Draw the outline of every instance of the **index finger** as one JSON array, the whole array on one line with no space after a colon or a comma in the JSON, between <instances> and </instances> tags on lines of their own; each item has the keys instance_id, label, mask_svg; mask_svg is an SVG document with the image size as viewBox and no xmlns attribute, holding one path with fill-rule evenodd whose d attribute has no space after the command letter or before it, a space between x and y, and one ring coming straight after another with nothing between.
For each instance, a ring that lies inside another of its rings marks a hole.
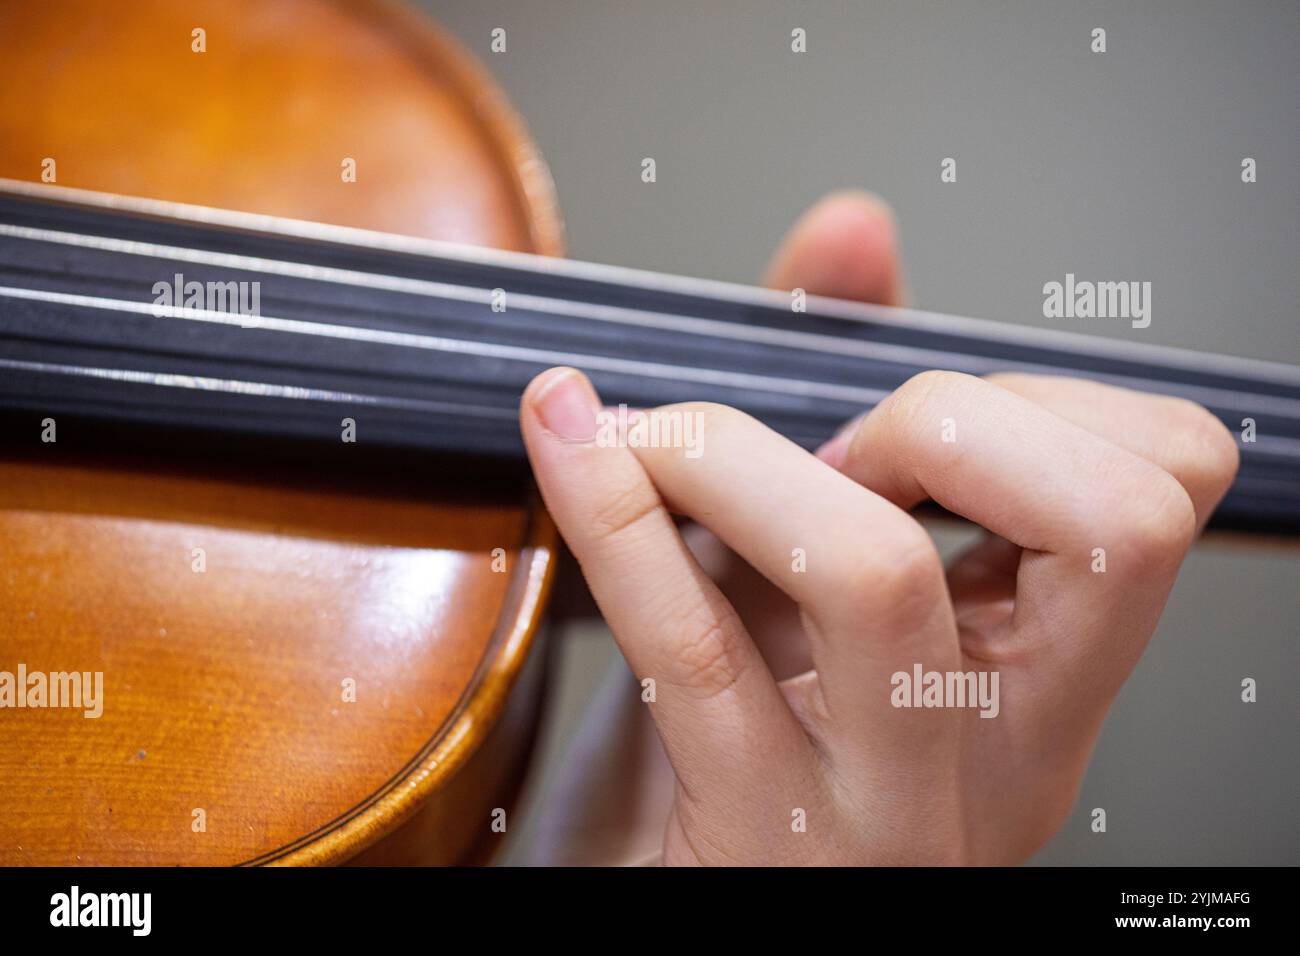
<instances>
[{"instance_id":1,"label":"index finger","mask_svg":"<svg viewBox=\"0 0 1300 956\"><path fill-rule=\"evenodd\" d=\"M584 570L592 593L637 677L655 681L651 711L674 769L687 791L755 800L776 799L782 779L800 778L812 755L810 743L734 610L691 555L649 478L629 448L596 444L598 400L586 378L572 369L552 369L532 381L521 403L521 429L542 495L563 536ZM719 776L736 786L718 788Z\"/></svg>"}]
</instances>

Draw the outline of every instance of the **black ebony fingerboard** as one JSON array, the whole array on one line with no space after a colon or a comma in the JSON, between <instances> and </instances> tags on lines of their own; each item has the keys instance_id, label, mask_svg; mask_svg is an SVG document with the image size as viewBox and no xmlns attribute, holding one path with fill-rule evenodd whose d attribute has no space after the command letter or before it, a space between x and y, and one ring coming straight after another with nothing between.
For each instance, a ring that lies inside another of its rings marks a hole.
<instances>
[{"instance_id":1,"label":"black ebony fingerboard","mask_svg":"<svg viewBox=\"0 0 1300 956\"><path fill-rule=\"evenodd\" d=\"M606 270L557 268L412 252L239 229L0 194L0 406L40 417L64 415L134 427L196 430L219 442L250 435L338 444L345 419L353 420L357 442L438 453L521 455L516 411L521 390L536 373L554 364L574 364L588 372L607 403L643 407L690 399L737 405L810 449L912 375L929 367L973 372L1024 369L1085 376L1193 399L1210 408L1237 434L1253 419L1257 441L1242 444L1242 471L1217 520L1279 529L1300 525L1300 369L1242 361L1200 362L1141 347L1102 353L1022 330L983 336L964 323L873 321L869 310L846 317L838 306L798 313L770 298L731 295L721 287L646 282ZM259 314L242 320L233 301L222 315L185 316L155 309L158 282L175 285L179 273L183 283L257 284ZM504 310L492 307L492 290L504 291Z\"/></svg>"}]
</instances>

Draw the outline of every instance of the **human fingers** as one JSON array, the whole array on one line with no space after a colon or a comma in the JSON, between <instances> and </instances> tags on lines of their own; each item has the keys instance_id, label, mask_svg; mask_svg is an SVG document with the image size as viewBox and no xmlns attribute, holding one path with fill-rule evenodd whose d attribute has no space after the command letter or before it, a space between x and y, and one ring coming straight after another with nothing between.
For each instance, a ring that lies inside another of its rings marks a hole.
<instances>
[{"instance_id":1,"label":"human fingers","mask_svg":"<svg viewBox=\"0 0 1300 956\"><path fill-rule=\"evenodd\" d=\"M1181 398L1148 394L1083 379L1018 373L999 373L986 379L1026 398L1126 450L1147 459L1172 475L1184 487L1195 508L1198 528L1203 527L1234 479L1239 461L1239 448L1226 427L1203 407Z\"/></svg>"},{"instance_id":2,"label":"human fingers","mask_svg":"<svg viewBox=\"0 0 1300 956\"><path fill-rule=\"evenodd\" d=\"M1024 549L1019 562L1012 629L1018 638L1005 645L973 649L994 659L1033 661L1035 679L1056 689L1092 687L1094 700L1107 703L1134 664L1155 624L1195 528L1194 506L1180 483L1164 469L996 384L956 373L926 373L910 380L855 426L838 465L845 473L905 509L928 497Z\"/></svg>"},{"instance_id":3,"label":"human fingers","mask_svg":"<svg viewBox=\"0 0 1300 956\"><path fill-rule=\"evenodd\" d=\"M664 448L635 448L636 456L670 508L701 523L799 605L806 620L827 726L859 753L868 749L880 754L912 753L944 745L926 720L901 721L891 702L891 677L902 669L910 673L916 661L945 670L957 666L959 651L941 562L927 533L906 513L830 468L751 417L723 405L687 404L654 410L667 416L700 416L694 431L705 436L701 455L693 461Z\"/></svg>"},{"instance_id":4,"label":"human fingers","mask_svg":"<svg viewBox=\"0 0 1300 956\"><path fill-rule=\"evenodd\" d=\"M828 195L808 210L790 230L768 266L765 282L769 287L785 290L800 288L811 294L898 306L905 298L896 224L891 208L882 200L870 193L846 190Z\"/></svg>"},{"instance_id":5,"label":"human fingers","mask_svg":"<svg viewBox=\"0 0 1300 956\"><path fill-rule=\"evenodd\" d=\"M655 487L630 449L616 445L603 446L596 441L599 401L585 376L571 369L552 369L532 381L521 402L521 427L534 472L547 507L580 564L603 614L639 680L653 680L651 710L678 778L688 791L734 801L775 791L774 782L805 765L810 756L810 744L735 613L686 548Z\"/></svg>"}]
</instances>

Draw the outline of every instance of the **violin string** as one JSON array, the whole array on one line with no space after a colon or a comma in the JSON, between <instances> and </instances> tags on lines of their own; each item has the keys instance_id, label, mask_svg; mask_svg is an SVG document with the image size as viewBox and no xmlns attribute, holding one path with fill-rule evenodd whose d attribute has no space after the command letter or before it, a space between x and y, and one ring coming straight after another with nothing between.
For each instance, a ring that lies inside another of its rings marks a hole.
<instances>
[{"instance_id":1,"label":"violin string","mask_svg":"<svg viewBox=\"0 0 1300 956\"><path fill-rule=\"evenodd\" d=\"M394 346L459 352L538 364L572 364L609 372L838 400L871 407L889 392L881 390L597 356L584 355L333 324L260 317L252 323L231 313L11 288L5 294L89 307L265 328L274 331L321 335ZM925 367L944 366L978 374L997 369L1057 373L1074 369L1038 363L997 361L976 356L701 318L517 293L512 297L515 308L581 318L842 355L848 353L880 361L909 362ZM492 291L469 286L282 260L0 223L0 235L35 242L53 242L116 253L226 267L243 271L365 287L483 305L490 304ZM1215 389L1183 382L1168 383L1093 371L1089 377L1132 387L1194 397L1204 405L1234 405L1254 413L1270 411L1291 418L1300 402L1241 390ZM1300 369L1278 364L1189 352L1176 355L1180 365L1199 358L1264 371L1276 380L1300 376ZM1290 458L1300 449L1300 441L1272 435L1257 452ZM244 382L250 388L265 387L272 396L279 385ZM726 287L705 280L681 281ZM174 384L188 379L180 376L166 380ZM627 270L640 278L655 276ZM1169 357L1182 351L1163 349Z\"/></svg>"},{"instance_id":2,"label":"violin string","mask_svg":"<svg viewBox=\"0 0 1300 956\"><path fill-rule=\"evenodd\" d=\"M551 327L526 324L534 314L556 316L554 341L573 336L607 349L612 339L593 323L645 330L648 336L617 339L625 354L660 346L653 333L667 331L695 338L701 354L725 355L731 363L763 346L826 355L794 362L806 378L833 358L859 359L861 367L840 363L838 375L859 375L878 389L702 368L692 362L679 366L476 341L384 329L188 309L122 299L101 300L140 314L230 322L270 333L291 332L399 349L443 346L453 354L498 353L448 375L412 373L396 353L380 370L386 380L453 398L447 402L353 389L349 382L375 376L332 367L329 352L304 348L275 363L269 351L205 360L183 331L127 346L122 340L151 334L137 326L103 328L117 342L80 339L77 318L60 310L19 309L17 328L0 337L47 340L40 318L54 319L75 355L119 351L133 367L97 367L101 362L0 359L0 369L35 375L51 374L244 397L355 405L396 411L373 418L381 440L420 447L518 453L513 398L523 382L495 367L498 362L584 365L599 375L636 376L654 368L659 382L689 381L741 391L738 402L810 449L828 434L840 402L869 409L916 370L938 367L978 374L1014 370L1071 375L1195 399L1233 425L1223 406L1286 418L1243 448L1242 469L1223 507L1247 522L1264 516L1300 522L1299 439L1294 438L1300 367L1051 329L807 296L802 321L815 332L780 325L792 304L786 292L350 228L0 179L0 215L55 230L0 222L0 236L157 260L194 263L286 278L286 290L305 280L443 300L450 309L436 315L451 328L476 321L460 306L489 307L496 289L514 285L509 305L524 318L482 325L489 335L551 336ZM6 390L25 408L38 399L76 408L107 401L124 418L226 428L232 404L215 399L169 405L82 385L61 396L42 388L38 381ZM57 282L121 281L136 270L95 269L95 258L53 257ZM181 363L205 361L212 369L277 364L279 383L250 380L244 374L195 376ZM274 420L285 435L315 437L324 423L316 411L287 412ZM483 371L495 405L472 405L456 396L469 370ZM664 389L615 379L642 407L664 401ZM419 314L393 303L370 310L383 323L416 321ZM338 296L289 295L290 308L339 307ZM262 258L216 250L239 248L233 229L250 237L243 244L296 258ZM161 222L153 234L182 236L176 246L130 240L155 238L143 217ZM812 384L812 397L833 399L822 412L792 396ZM22 284L51 273L49 264L19 266ZM821 334L835 322L854 323L847 337ZM408 273L425 269L455 282L437 282ZM661 311L614 305L618 301L654 303ZM750 351L719 352L727 341L750 345ZM313 372L335 388L307 387ZM486 423L469 431L458 427L462 417ZM290 340L272 338L267 349L283 350ZM362 270L336 268L328 263L360 263ZM39 290L10 288L13 299ZM25 206L28 198L39 202L35 216ZM786 397L759 400L757 390ZM544 295L559 287L569 298Z\"/></svg>"},{"instance_id":3,"label":"violin string","mask_svg":"<svg viewBox=\"0 0 1300 956\"><path fill-rule=\"evenodd\" d=\"M179 388L260 397L373 406L430 413L459 414L513 422L517 416L513 410L490 406L434 401L292 386L254 381L124 369L93 367L0 358L0 367L11 370L109 380L168 388Z\"/></svg>"},{"instance_id":4,"label":"violin string","mask_svg":"<svg viewBox=\"0 0 1300 956\"><path fill-rule=\"evenodd\" d=\"M419 334L266 316L247 316L235 313L41 290L0 286L0 298L39 301L114 313L186 320L274 332L350 340L362 343L480 356L543 366L561 364L626 374L728 387L832 399L871 408L890 393L885 390L807 382L800 380L696 368L478 342ZM513 410L446 402L428 402L350 392L343 392L245 380L9 360L0 360L0 366L17 370L66 374L177 388L236 393L265 397L366 404L427 411L460 412L471 415L491 411L490 417L514 419ZM1300 460L1300 440L1277 436L1262 436L1263 451L1271 457ZM808 388L816 388L823 393L808 395Z\"/></svg>"},{"instance_id":5,"label":"violin string","mask_svg":"<svg viewBox=\"0 0 1300 956\"><path fill-rule=\"evenodd\" d=\"M760 326L514 292L509 299L516 307L563 316L799 349L931 367L942 365L977 375L1007 369L1009 363L980 356L878 342L867 342L830 335ZM154 258L169 259L331 283L350 285L490 306L493 290L428 280L261 257L11 225L0 223L0 234ZM1300 387L1300 368L1274 363L1189 352L1179 358L1204 358L1227 364L1213 370L1221 374L1248 374L1272 379L1280 384ZM1036 363L1010 363L1019 367L1056 370L1060 367ZM1165 368L1180 368L1180 364L1169 360ZM1240 370L1226 367L1241 362ZM1147 380L1129 379L1140 384Z\"/></svg>"},{"instance_id":6,"label":"violin string","mask_svg":"<svg viewBox=\"0 0 1300 956\"><path fill-rule=\"evenodd\" d=\"M523 293L508 294L513 307L566 317L799 349L837 355L851 354L864 358L928 367L944 364L951 369L979 375L1008 369L1007 362L981 356L880 342L872 342L797 330L749 325L720 320ZM217 267L416 295L428 298L491 306L492 289L241 254L0 223L0 235L143 257L189 262ZM1300 387L1300 369L1285 365L1219 356L1204 356L1222 361L1248 363L1234 371L1273 379L1280 384ZM1012 363L1022 368L1049 368L1035 363ZM1181 367L1170 361L1164 368ZM1228 373L1222 366L1212 371Z\"/></svg>"},{"instance_id":7,"label":"violin string","mask_svg":"<svg viewBox=\"0 0 1300 956\"><path fill-rule=\"evenodd\" d=\"M44 374L53 374L114 381L168 388L192 389L250 396L380 407L427 413L445 413L513 421L517 414L511 409L447 402L438 402L298 387L250 381L122 369L110 369L0 358L0 368ZM1280 502L1293 502L1300 494L1300 486L1289 480L1252 478L1243 474L1234 493L1238 500L1268 507Z\"/></svg>"},{"instance_id":8,"label":"violin string","mask_svg":"<svg viewBox=\"0 0 1300 956\"><path fill-rule=\"evenodd\" d=\"M1046 374L1074 373L1072 369L1039 362L997 361L989 358L885 343L866 342L815 333L773 328L518 293L508 295L514 307L563 316L811 351L894 362L928 368L937 367L979 375L1001 370ZM244 271L383 290L482 305L491 304L492 291L462 285L295 262L0 223L0 235L36 242L47 242L116 253L229 268ZM1090 377L1123 387L1194 397L1199 403L1250 413L1300 417L1300 400L1186 383L1168 383L1112 373L1092 372ZM784 392L809 397L840 397L846 401L872 401L843 390L853 386L830 386L804 381L802 387ZM688 366L665 366L657 373L590 364L586 367L674 380L665 370L677 370L683 380L719 384L727 383L682 373ZM1300 386L1300 370L1275 363L1265 363L1276 380ZM384 344L427 349L429 344L391 338ZM560 363L623 361L576 355ZM445 342L474 342L466 339L439 339ZM171 314L167 317L197 318L201 316ZM545 361L528 356L517 360ZM725 376L749 374L713 372ZM331 325L341 329L353 326Z\"/></svg>"},{"instance_id":9,"label":"violin string","mask_svg":"<svg viewBox=\"0 0 1300 956\"><path fill-rule=\"evenodd\" d=\"M978 356L961 356L887 343L870 343L815 333L741 325L724 321L520 293L509 293L510 306L554 315L774 345L833 354L849 354L919 365L932 365L944 359L963 363L961 370L980 375L995 369L995 362ZM435 299L491 306L493 290L450 283L259 257L5 224L0 223L0 235L112 252L410 294Z\"/></svg>"},{"instance_id":10,"label":"violin string","mask_svg":"<svg viewBox=\"0 0 1300 956\"><path fill-rule=\"evenodd\" d=\"M528 273L701 298L765 308L789 309L788 297L780 291L714 280L658 273L621 266L594 263L296 219L0 178L0 192L41 202L179 222L223 230L256 233L280 239L299 239ZM996 340L1101 357L1126 358L1132 344L1066 330L1011 325L988 320L808 295L809 311L834 319L985 340ZM1276 380L1283 384L1300 385L1300 368L1283 363L1209 353L1152 343L1142 343L1143 363L1217 374Z\"/></svg>"},{"instance_id":11,"label":"violin string","mask_svg":"<svg viewBox=\"0 0 1300 956\"><path fill-rule=\"evenodd\" d=\"M226 325L254 330L350 340L357 342L498 359L540 365L568 365L619 374L825 399L868 405L875 404L888 394L882 390L769 376L540 349L330 323L175 306L66 293L0 286L0 297L49 302L90 309Z\"/></svg>"},{"instance_id":12,"label":"violin string","mask_svg":"<svg viewBox=\"0 0 1300 956\"><path fill-rule=\"evenodd\" d=\"M513 423L518 415L513 409L454 402L434 401L287 385L246 380L115 368L107 368L0 358L0 368L12 371L59 375L159 387L221 393L252 397L366 406L435 414L450 414L489 419ZM1283 498L1292 499L1300 489L1291 479L1255 479L1255 482L1278 487ZM1286 456L1300 460L1300 442L1276 437L1275 442L1286 445ZM1250 497L1270 497L1256 494Z\"/></svg>"}]
</instances>

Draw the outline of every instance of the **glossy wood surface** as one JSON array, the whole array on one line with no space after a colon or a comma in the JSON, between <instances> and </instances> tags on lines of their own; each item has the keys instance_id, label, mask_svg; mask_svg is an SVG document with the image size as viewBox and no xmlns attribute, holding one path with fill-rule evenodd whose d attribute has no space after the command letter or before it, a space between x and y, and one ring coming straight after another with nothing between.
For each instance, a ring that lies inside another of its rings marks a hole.
<instances>
[{"instance_id":1,"label":"glossy wood surface","mask_svg":"<svg viewBox=\"0 0 1300 956\"><path fill-rule=\"evenodd\" d=\"M422 488L388 488L375 472L359 488L321 469L208 467L202 458L83 453L75 423L60 423L59 442L44 445L37 416L8 423L0 465L0 671L103 671L105 709L97 720L70 709L0 709L0 864L145 864L330 863L361 857L360 862L454 862L491 844L491 811L508 804L529 745L542 680L536 662L521 683L543 610L553 564L554 530L522 484L467 495L451 461ZM422 19L388 3L236 0L115 4L59 1L0 6L0 60L17 83L0 84L0 175L38 181L45 156L56 159L59 184L547 253L560 252L560 229L546 172L521 128L485 75ZM207 53L190 49L195 27L206 29ZM344 158L357 160L356 183L339 176ZM350 469L366 472L366 447L358 443ZM347 680L355 681L355 703L344 700Z\"/></svg>"}]
</instances>

